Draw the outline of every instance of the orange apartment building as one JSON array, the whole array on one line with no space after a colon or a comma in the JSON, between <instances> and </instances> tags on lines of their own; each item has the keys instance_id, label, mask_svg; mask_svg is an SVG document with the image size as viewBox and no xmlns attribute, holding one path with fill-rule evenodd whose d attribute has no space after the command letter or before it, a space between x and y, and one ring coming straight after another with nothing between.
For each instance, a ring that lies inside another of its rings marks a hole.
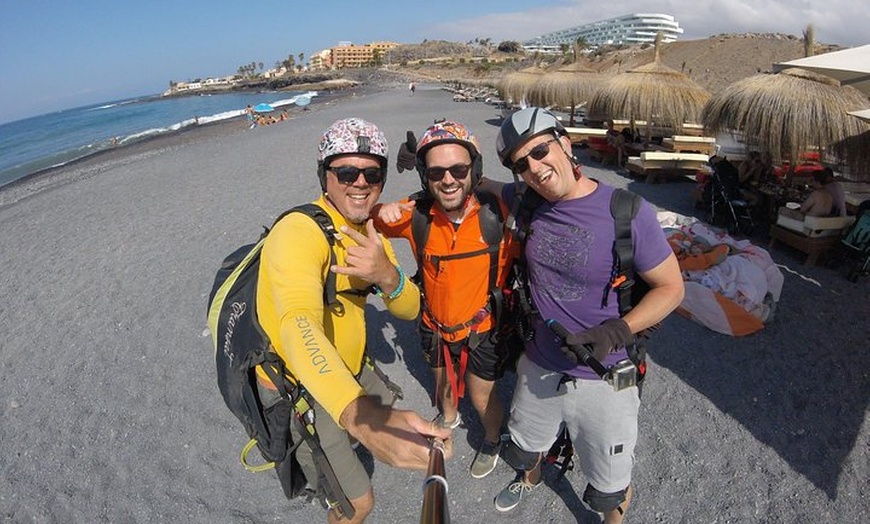
<instances>
[{"instance_id":1,"label":"orange apartment building","mask_svg":"<svg viewBox=\"0 0 870 524\"><path fill-rule=\"evenodd\" d=\"M360 45L356 45L349 42L340 42L338 45L311 55L309 67L313 69L331 69L354 68L371 65L379 54L381 59L385 58L387 51L400 45L394 42L374 42Z\"/></svg>"}]
</instances>

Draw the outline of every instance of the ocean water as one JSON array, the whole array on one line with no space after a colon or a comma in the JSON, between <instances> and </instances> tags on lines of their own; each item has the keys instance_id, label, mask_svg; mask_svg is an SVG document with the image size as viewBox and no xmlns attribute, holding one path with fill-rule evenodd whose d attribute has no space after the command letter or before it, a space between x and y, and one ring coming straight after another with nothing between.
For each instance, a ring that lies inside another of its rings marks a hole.
<instances>
[{"instance_id":1,"label":"ocean water","mask_svg":"<svg viewBox=\"0 0 870 524\"><path fill-rule=\"evenodd\" d=\"M105 149L177 131L188 126L205 124L243 116L246 106L267 103L277 108L315 97L317 92L285 92L214 94L164 98L157 95L114 101L66 110L29 118L0 125L0 187L35 172L51 167L59 166Z\"/></svg>"}]
</instances>

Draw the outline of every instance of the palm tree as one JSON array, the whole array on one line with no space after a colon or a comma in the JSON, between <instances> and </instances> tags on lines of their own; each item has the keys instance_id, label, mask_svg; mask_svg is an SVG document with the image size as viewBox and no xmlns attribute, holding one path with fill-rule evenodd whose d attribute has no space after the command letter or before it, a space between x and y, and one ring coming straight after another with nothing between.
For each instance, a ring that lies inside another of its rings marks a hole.
<instances>
[{"instance_id":1,"label":"palm tree","mask_svg":"<svg viewBox=\"0 0 870 524\"><path fill-rule=\"evenodd\" d=\"M581 54L588 46L588 44L585 38L581 36L577 38L575 42L573 47L574 57L574 62L576 62Z\"/></svg>"},{"instance_id":2,"label":"palm tree","mask_svg":"<svg viewBox=\"0 0 870 524\"><path fill-rule=\"evenodd\" d=\"M814 56L815 38L815 32L814 28L810 23L807 27L803 33L803 40L805 55L805 57L809 57Z\"/></svg>"}]
</instances>

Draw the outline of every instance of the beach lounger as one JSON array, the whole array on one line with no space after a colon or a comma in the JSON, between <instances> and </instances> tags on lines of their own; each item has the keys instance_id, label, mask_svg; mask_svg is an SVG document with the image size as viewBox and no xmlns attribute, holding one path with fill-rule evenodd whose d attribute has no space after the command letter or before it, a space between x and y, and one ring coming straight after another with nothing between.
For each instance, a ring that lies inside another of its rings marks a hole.
<instances>
[{"instance_id":1,"label":"beach lounger","mask_svg":"<svg viewBox=\"0 0 870 524\"><path fill-rule=\"evenodd\" d=\"M854 216L838 217L816 217L808 216L801 220L778 214L776 223L770 227L770 248L778 241L808 254L804 264L810 266L814 265L820 256L826 255L839 245L841 236L845 229L851 226L855 220Z\"/></svg>"},{"instance_id":2,"label":"beach lounger","mask_svg":"<svg viewBox=\"0 0 870 524\"><path fill-rule=\"evenodd\" d=\"M704 136L704 128L702 124L689 123L685 123L680 127L680 131L682 135L695 136Z\"/></svg>"},{"instance_id":3,"label":"beach lounger","mask_svg":"<svg viewBox=\"0 0 870 524\"><path fill-rule=\"evenodd\" d=\"M716 154L716 140L712 137L677 135L662 140L662 145L668 149L675 152L693 152L700 153L712 156Z\"/></svg>"},{"instance_id":4,"label":"beach lounger","mask_svg":"<svg viewBox=\"0 0 870 524\"><path fill-rule=\"evenodd\" d=\"M658 151L644 151L638 156L629 157L626 167L630 172L646 176L647 183L654 183L660 178L668 178L672 176L687 176L692 177L699 171L705 171L709 169L708 163L709 155L694 153L682 153Z\"/></svg>"},{"instance_id":5,"label":"beach lounger","mask_svg":"<svg viewBox=\"0 0 870 524\"><path fill-rule=\"evenodd\" d=\"M593 136L598 137L605 138L607 133L607 129L580 127L565 127L566 131L571 139L572 144L579 144L588 143L589 138Z\"/></svg>"}]
</instances>

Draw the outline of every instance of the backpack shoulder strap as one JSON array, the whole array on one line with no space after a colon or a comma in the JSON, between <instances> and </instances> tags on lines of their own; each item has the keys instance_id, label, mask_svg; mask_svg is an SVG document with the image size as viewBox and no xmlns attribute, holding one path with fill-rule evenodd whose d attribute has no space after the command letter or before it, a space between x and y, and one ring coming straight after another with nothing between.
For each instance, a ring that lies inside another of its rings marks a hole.
<instances>
[{"instance_id":1,"label":"backpack shoulder strap","mask_svg":"<svg viewBox=\"0 0 870 524\"><path fill-rule=\"evenodd\" d=\"M475 196L478 200L480 207L478 214L479 225L484 240L490 248L489 292L491 293L495 290L498 276L500 245L504 237L505 218L497 197L493 193L482 191L475 191Z\"/></svg>"},{"instance_id":2,"label":"backpack shoulder strap","mask_svg":"<svg viewBox=\"0 0 870 524\"><path fill-rule=\"evenodd\" d=\"M519 183L514 186L516 192L512 204L508 221L508 229L514 232L516 238L524 249L527 238L532 232L530 223L535 210L546 201L535 191L524 184Z\"/></svg>"},{"instance_id":3,"label":"backpack shoulder strap","mask_svg":"<svg viewBox=\"0 0 870 524\"><path fill-rule=\"evenodd\" d=\"M633 278L634 268L634 253L631 226L632 221L637 214L641 204L641 198L636 194L617 187L612 194L610 205L610 211L614 221L614 228L615 236L613 248L613 267L609 287L616 289L620 315L621 317L631 309L631 293L634 282ZM607 296L609 289L605 289L602 306L607 306Z\"/></svg>"},{"instance_id":4,"label":"backpack shoulder strap","mask_svg":"<svg viewBox=\"0 0 870 524\"><path fill-rule=\"evenodd\" d=\"M424 249L428 239L432 218L430 211L434 201L432 197L426 192L419 192L412 196L412 200L415 200L416 204L412 212L412 218L411 222L412 234L416 248L415 256L419 268L422 264Z\"/></svg>"},{"instance_id":5,"label":"backpack shoulder strap","mask_svg":"<svg viewBox=\"0 0 870 524\"><path fill-rule=\"evenodd\" d=\"M477 190L474 193L480 205L479 219L481 231L484 239L488 245L496 245L500 244L504 236L504 232L505 218L498 197L494 194L490 192Z\"/></svg>"},{"instance_id":6,"label":"backpack shoulder strap","mask_svg":"<svg viewBox=\"0 0 870 524\"><path fill-rule=\"evenodd\" d=\"M330 247L330 265L334 265L337 263L334 248L337 233L331 218L326 211L319 206L313 203L307 203L296 206L285 212L276 219L275 224L288 214L292 212L296 212L301 213L309 217L319 226L325 237ZM324 289L324 304L329 308L343 308L337 298L336 274L328 270Z\"/></svg>"}]
</instances>

